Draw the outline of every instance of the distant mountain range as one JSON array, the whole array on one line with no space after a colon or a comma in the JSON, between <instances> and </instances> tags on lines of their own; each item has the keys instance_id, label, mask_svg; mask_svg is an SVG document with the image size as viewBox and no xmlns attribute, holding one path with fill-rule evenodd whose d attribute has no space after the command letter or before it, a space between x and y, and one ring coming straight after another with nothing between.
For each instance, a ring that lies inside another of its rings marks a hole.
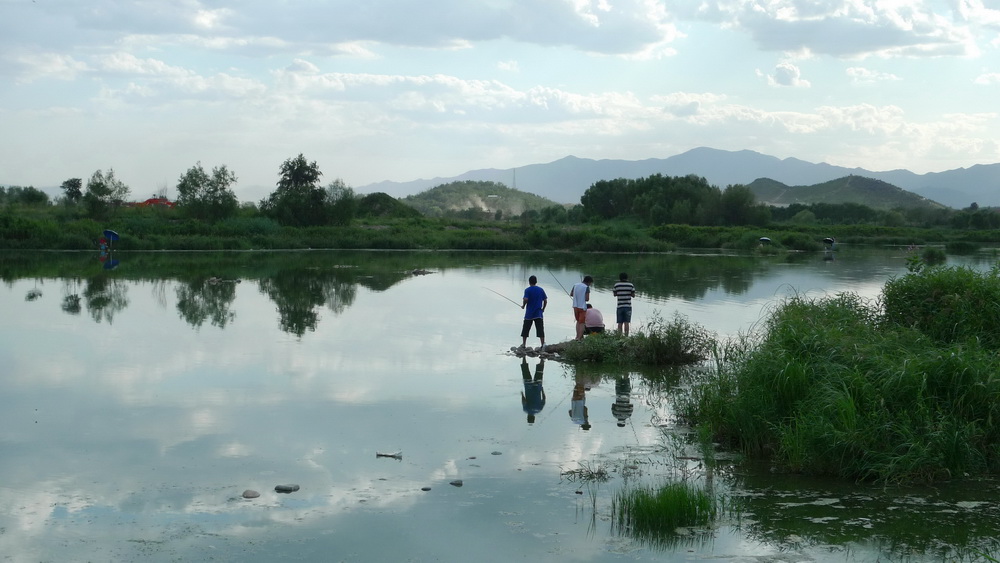
<instances>
[{"instance_id":1,"label":"distant mountain range","mask_svg":"<svg viewBox=\"0 0 1000 563\"><path fill-rule=\"evenodd\" d=\"M975 202L982 206L1000 206L1000 164L979 165L941 172L918 174L903 169L879 172L804 161L794 158L781 159L748 150L728 151L701 147L668 158L633 161L621 160L593 160L569 156L550 163L529 165L512 169L488 169L471 171L449 178L420 179L407 182L384 181L354 188L359 193L384 192L399 199L443 184L459 181L489 181L496 182L561 203L579 203L580 197L595 181L622 178L640 178L659 173L670 176L696 175L721 188L734 184L749 185L757 179L765 178L789 186L813 186L848 176L876 179L953 208L964 208Z\"/></svg>"}]
</instances>

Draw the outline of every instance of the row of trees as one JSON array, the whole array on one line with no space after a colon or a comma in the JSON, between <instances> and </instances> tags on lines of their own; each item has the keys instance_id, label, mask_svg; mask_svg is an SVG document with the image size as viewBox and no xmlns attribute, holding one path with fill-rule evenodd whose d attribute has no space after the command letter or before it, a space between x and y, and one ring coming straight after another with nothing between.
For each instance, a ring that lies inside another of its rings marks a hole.
<instances>
[{"instance_id":1,"label":"row of trees","mask_svg":"<svg viewBox=\"0 0 1000 563\"><path fill-rule=\"evenodd\" d=\"M732 185L723 190L708 184L706 180L696 176L669 177L658 174L636 180L622 179L595 182L581 197L584 219L609 219L618 218L637 219L646 225L674 224L735 226L750 225L764 226L774 222L808 225L813 224L851 224L896 227L908 226L987 230L1000 228L1000 214L996 208L981 208L975 204L961 210L936 207L916 207L887 210L874 208L858 203L833 203L795 204L784 207L772 207L758 202L751 189L743 185Z\"/></svg>"},{"instance_id":2,"label":"row of trees","mask_svg":"<svg viewBox=\"0 0 1000 563\"><path fill-rule=\"evenodd\" d=\"M315 161L309 162L301 154L282 163L276 190L259 202L258 211L282 224L293 226L310 226L350 223L357 206L357 199L352 189L339 179L324 187L319 183L322 173ZM177 196L176 203L181 213L188 217L205 221L219 221L235 216L240 212L240 202L234 190L238 180L237 175L225 165L213 167L209 172L198 162L181 175L176 185ZM86 215L95 219L105 219L117 209L127 204L131 194L129 186L117 178L113 169L95 171L85 185L81 178L70 178L62 183L63 203L70 207L80 206ZM32 187L0 187L0 205L16 204L30 206L48 205L50 201L47 194Z\"/></svg>"},{"instance_id":3,"label":"row of trees","mask_svg":"<svg viewBox=\"0 0 1000 563\"><path fill-rule=\"evenodd\" d=\"M13 205L32 206L47 205L49 202L49 196L44 192L33 187L10 186L8 187L0 186L0 206L9 206Z\"/></svg>"},{"instance_id":4,"label":"row of trees","mask_svg":"<svg viewBox=\"0 0 1000 563\"><path fill-rule=\"evenodd\" d=\"M300 154L296 157L285 161L281 166L277 189L259 203L261 212L282 224L295 226L342 225L350 223L357 206L357 202L353 190L340 179L335 180L325 187L321 186L320 179L322 175L316 162L309 162Z\"/></svg>"},{"instance_id":5,"label":"row of trees","mask_svg":"<svg viewBox=\"0 0 1000 563\"><path fill-rule=\"evenodd\" d=\"M579 206L555 205L537 210L528 208L517 215L475 207L440 212L443 217L484 221L518 219L524 223L574 224L613 219L637 220L642 225L683 224L716 226L768 225L772 221L795 224L862 224L892 226L948 227L960 229L1000 229L1000 214L989 208L982 209L975 205L963 210L921 208L878 210L856 203L793 205L785 207L770 207L758 202L749 187L742 185L731 185L723 190L694 175L673 177L656 174L645 178L596 181L583 195ZM366 204L340 178L324 186L319 165L300 154L281 163L276 189L249 210L289 226L348 225ZM224 165L207 170L199 162L181 175L176 185L178 213L196 220L215 222L241 214L241 205L234 189L238 180L236 174ZM62 183L62 202L97 220L104 220L128 202L132 190L110 170L96 171L85 183L79 178L71 178ZM42 206L50 204L47 194L32 187L0 187L0 205ZM452 198L498 193L501 185L470 186L465 183L453 183L464 190Z\"/></svg>"},{"instance_id":6,"label":"row of trees","mask_svg":"<svg viewBox=\"0 0 1000 563\"><path fill-rule=\"evenodd\" d=\"M697 225L765 225L771 221L770 209L765 205L757 203L753 192L745 185L732 185L723 190L709 184L704 178L693 175L673 177L657 174L641 179L619 179L595 182L582 196L581 202L585 216L602 219L633 217L648 225L671 223Z\"/></svg>"}]
</instances>

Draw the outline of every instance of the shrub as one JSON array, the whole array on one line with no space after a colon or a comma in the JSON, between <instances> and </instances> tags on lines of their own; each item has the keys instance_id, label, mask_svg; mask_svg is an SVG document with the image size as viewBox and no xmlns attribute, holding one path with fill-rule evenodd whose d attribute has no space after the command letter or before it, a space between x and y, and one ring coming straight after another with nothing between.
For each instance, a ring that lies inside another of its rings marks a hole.
<instances>
[{"instance_id":1,"label":"shrub","mask_svg":"<svg viewBox=\"0 0 1000 563\"><path fill-rule=\"evenodd\" d=\"M627 337L612 331L588 335L583 341L569 343L563 354L568 361L584 361L607 362L629 365L681 365L694 363L707 358L715 343L714 336L702 327L691 323L684 317L678 314L669 323L663 320L655 311L647 326L634 328L631 336Z\"/></svg>"},{"instance_id":2,"label":"shrub","mask_svg":"<svg viewBox=\"0 0 1000 563\"><path fill-rule=\"evenodd\" d=\"M984 474L1000 469L1000 393L1000 357L978 345L982 337L941 344L916 330L882 315L879 308L850 293L819 300L789 299L768 318L761 333L746 336L728 346L718 366L695 382L681 401L679 412L690 424L710 427L713 435L753 458L767 459L789 470L884 482L928 482L963 474ZM902 292L889 299L903 299Z\"/></svg>"},{"instance_id":3,"label":"shrub","mask_svg":"<svg viewBox=\"0 0 1000 563\"><path fill-rule=\"evenodd\" d=\"M984 273L963 267L946 267L928 268L891 280L885 284L882 298L886 319L895 324L914 328L940 343L953 343L972 342L980 344L991 350L1000 350L1000 269L996 265L992 270Z\"/></svg>"}]
</instances>

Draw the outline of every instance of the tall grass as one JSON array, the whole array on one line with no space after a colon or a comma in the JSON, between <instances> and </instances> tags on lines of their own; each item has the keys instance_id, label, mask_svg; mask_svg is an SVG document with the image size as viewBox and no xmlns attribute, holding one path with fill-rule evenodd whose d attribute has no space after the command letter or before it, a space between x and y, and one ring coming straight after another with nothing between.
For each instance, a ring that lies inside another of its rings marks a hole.
<instances>
[{"instance_id":1,"label":"tall grass","mask_svg":"<svg viewBox=\"0 0 1000 563\"><path fill-rule=\"evenodd\" d=\"M648 323L633 329L632 335L626 337L612 330L607 332L588 335L584 340L571 342L563 352L564 359L572 362L589 361L614 363L628 365L682 365L694 363L707 358L715 344L714 335L699 325L694 324L680 314L676 314L671 321L666 321L655 311Z\"/></svg>"},{"instance_id":2,"label":"tall grass","mask_svg":"<svg viewBox=\"0 0 1000 563\"><path fill-rule=\"evenodd\" d=\"M678 528L705 527L715 520L718 508L715 498L703 489L682 481L658 486L638 486L630 487L616 493L612 501L612 525L619 532L655 543L669 543L670 539L676 537Z\"/></svg>"},{"instance_id":3,"label":"tall grass","mask_svg":"<svg viewBox=\"0 0 1000 563\"><path fill-rule=\"evenodd\" d=\"M893 323L914 328L940 343L978 343L991 350L1000 350L1000 268L994 266L989 272L985 273L962 267L935 267L927 268L887 282L883 290L883 302L886 318Z\"/></svg>"},{"instance_id":4,"label":"tall grass","mask_svg":"<svg viewBox=\"0 0 1000 563\"><path fill-rule=\"evenodd\" d=\"M931 284L941 274L933 269L898 284L887 284L886 311L850 293L818 300L791 298L768 318L760 332L726 348L726 359L696 382L681 401L680 413L690 424L710 427L713 436L753 458L770 460L788 470L884 482L930 482L956 476L1000 471L1000 356L980 343L991 342L995 336L976 331L994 331L995 311L985 305L961 310L968 318L951 318L933 305L945 298L935 292L929 303L902 289ZM965 279L950 289L964 296L996 273L970 276L968 272L953 272L946 280ZM921 322L935 329L944 326L943 335L923 333ZM967 325L956 339L955 323Z\"/></svg>"}]
</instances>

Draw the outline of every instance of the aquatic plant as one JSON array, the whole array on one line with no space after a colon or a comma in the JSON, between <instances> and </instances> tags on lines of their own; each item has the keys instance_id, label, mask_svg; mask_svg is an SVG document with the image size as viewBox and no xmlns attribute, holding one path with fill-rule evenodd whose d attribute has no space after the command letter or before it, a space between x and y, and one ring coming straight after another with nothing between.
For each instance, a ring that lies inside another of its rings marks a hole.
<instances>
[{"instance_id":1,"label":"aquatic plant","mask_svg":"<svg viewBox=\"0 0 1000 563\"><path fill-rule=\"evenodd\" d=\"M927 246L921 251L920 256L924 263L931 265L939 265L945 263L947 259L947 255L944 249L936 246Z\"/></svg>"},{"instance_id":2,"label":"aquatic plant","mask_svg":"<svg viewBox=\"0 0 1000 563\"><path fill-rule=\"evenodd\" d=\"M642 539L650 540L654 542L667 540L672 536L676 537L678 528L703 527L709 525L716 517L718 508L717 503L713 496L704 490L686 482L676 482L658 486L638 485L618 491L614 496L611 507L613 527L622 533Z\"/></svg>"},{"instance_id":3,"label":"aquatic plant","mask_svg":"<svg viewBox=\"0 0 1000 563\"><path fill-rule=\"evenodd\" d=\"M655 310L644 326L633 327L631 335L627 337L612 330L601 333L588 335L584 340L571 342L563 352L564 359L571 362L587 361L616 363L626 365L683 365L698 362L708 357L715 344L715 336L702 326L691 323L684 315L676 314L671 321L665 321Z\"/></svg>"},{"instance_id":4,"label":"aquatic plant","mask_svg":"<svg viewBox=\"0 0 1000 563\"><path fill-rule=\"evenodd\" d=\"M717 439L753 458L769 460L786 470L884 482L928 482L969 474L983 474L1000 469L1000 377L1000 357L977 343L989 340L984 334L943 343L881 312L879 307L849 293L833 297L813 300L796 297L785 302L766 320L759 334L744 336L741 343L725 347L725 358L694 382L678 405L682 419L695 426L706 425Z\"/></svg>"},{"instance_id":5,"label":"aquatic plant","mask_svg":"<svg viewBox=\"0 0 1000 563\"><path fill-rule=\"evenodd\" d=\"M592 465L586 461L582 461L577 468L562 471L561 476L569 482L604 482L610 480L610 474L606 468L600 465Z\"/></svg>"},{"instance_id":6,"label":"aquatic plant","mask_svg":"<svg viewBox=\"0 0 1000 563\"><path fill-rule=\"evenodd\" d=\"M988 272L982 272L963 267L948 267L924 268L886 283L883 290L882 302L887 320L896 324L914 328L940 343L977 343L991 350L1000 349L1000 269L996 265Z\"/></svg>"}]
</instances>

